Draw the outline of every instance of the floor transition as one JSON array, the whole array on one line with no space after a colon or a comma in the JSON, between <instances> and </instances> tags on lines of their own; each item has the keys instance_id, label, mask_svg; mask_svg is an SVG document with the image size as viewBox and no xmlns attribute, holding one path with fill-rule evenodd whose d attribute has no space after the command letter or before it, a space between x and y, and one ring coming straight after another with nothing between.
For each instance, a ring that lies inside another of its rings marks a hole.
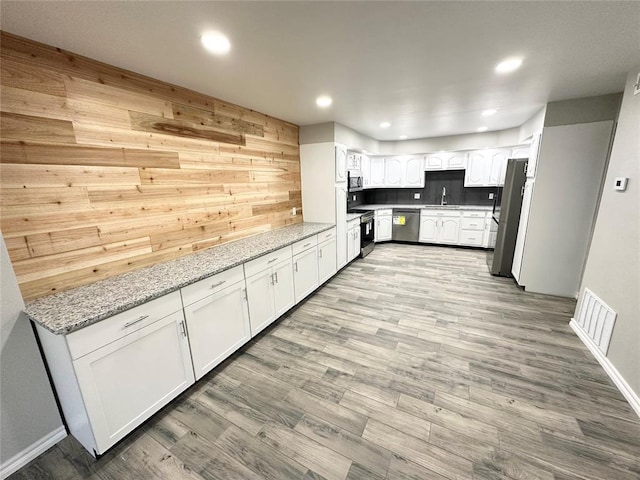
<instances>
[{"instance_id":1,"label":"floor transition","mask_svg":"<svg viewBox=\"0 0 640 480\"><path fill-rule=\"evenodd\" d=\"M137 479L431 479L576 479L637 480L640 475L640 420L567 324L576 306L572 300L524 293L511 280L489 276L482 251L425 246L382 244L368 258L355 261L308 300L169 405L96 463L70 436L13 476L11 480L44 478L110 480Z\"/></svg>"}]
</instances>

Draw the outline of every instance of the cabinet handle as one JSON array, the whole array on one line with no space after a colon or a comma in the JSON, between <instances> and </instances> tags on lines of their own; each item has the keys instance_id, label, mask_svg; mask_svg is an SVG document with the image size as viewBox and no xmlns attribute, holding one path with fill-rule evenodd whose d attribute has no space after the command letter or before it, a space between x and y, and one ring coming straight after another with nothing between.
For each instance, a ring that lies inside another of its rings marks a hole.
<instances>
[{"instance_id":1,"label":"cabinet handle","mask_svg":"<svg viewBox=\"0 0 640 480\"><path fill-rule=\"evenodd\" d=\"M278 276L276 271L274 274L275 283L277 284L278 282Z\"/></svg>"},{"instance_id":2,"label":"cabinet handle","mask_svg":"<svg viewBox=\"0 0 640 480\"><path fill-rule=\"evenodd\" d=\"M319 257L321 260L322 256L322 249L319 249Z\"/></svg>"},{"instance_id":3,"label":"cabinet handle","mask_svg":"<svg viewBox=\"0 0 640 480\"><path fill-rule=\"evenodd\" d=\"M303 248L305 248L311 245L311 243L305 243L307 244L303 244Z\"/></svg>"},{"instance_id":4,"label":"cabinet handle","mask_svg":"<svg viewBox=\"0 0 640 480\"><path fill-rule=\"evenodd\" d=\"M271 275L270 273L270 284L273 285L275 284L274 276L273 272Z\"/></svg>"},{"instance_id":5,"label":"cabinet handle","mask_svg":"<svg viewBox=\"0 0 640 480\"><path fill-rule=\"evenodd\" d=\"M294 263L294 268L295 272L298 272L298 265L297 261L295 262Z\"/></svg>"},{"instance_id":6,"label":"cabinet handle","mask_svg":"<svg viewBox=\"0 0 640 480\"><path fill-rule=\"evenodd\" d=\"M124 327L125 329L146 319L150 316L148 315L144 315L135 320L125 323Z\"/></svg>"},{"instance_id":7,"label":"cabinet handle","mask_svg":"<svg viewBox=\"0 0 640 480\"><path fill-rule=\"evenodd\" d=\"M332 236L332 233L329 233L325 235L325 238L328 238Z\"/></svg>"},{"instance_id":8,"label":"cabinet handle","mask_svg":"<svg viewBox=\"0 0 640 480\"><path fill-rule=\"evenodd\" d=\"M277 257L274 258L268 261L268 264L270 264L274 262L279 258Z\"/></svg>"},{"instance_id":9,"label":"cabinet handle","mask_svg":"<svg viewBox=\"0 0 640 480\"><path fill-rule=\"evenodd\" d=\"M247 301L248 300L247 295L247 290L246 288L242 288L242 296L243 300Z\"/></svg>"},{"instance_id":10,"label":"cabinet handle","mask_svg":"<svg viewBox=\"0 0 640 480\"><path fill-rule=\"evenodd\" d=\"M212 285L211 285L210 289L214 289L220 286L225 283L227 282L225 281L221 281L216 283Z\"/></svg>"},{"instance_id":11,"label":"cabinet handle","mask_svg":"<svg viewBox=\"0 0 640 480\"><path fill-rule=\"evenodd\" d=\"M182 320L179 325L180 325L182 335L184 336L182 337L187 337L186 327L184 321L185 320Z\"/></svg>"}]
</instances>

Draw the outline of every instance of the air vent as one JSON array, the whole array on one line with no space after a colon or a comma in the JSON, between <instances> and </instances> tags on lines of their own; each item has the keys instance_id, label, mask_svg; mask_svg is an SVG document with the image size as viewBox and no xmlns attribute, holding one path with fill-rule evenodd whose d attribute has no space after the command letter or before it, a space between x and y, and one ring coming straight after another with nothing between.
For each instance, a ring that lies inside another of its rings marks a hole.
<instances>
[{"instance_id":1,"label":"air vent","mask_svg":"<svg viewBox=\"0 0 640 480\"><path fill-rule=\"evenodd\" d=\"M576 321L583 333L591 339L604 355L606 355L608 348L617 314L605 303L589 289L585 288Z\"/></svg>"}]
</instances>

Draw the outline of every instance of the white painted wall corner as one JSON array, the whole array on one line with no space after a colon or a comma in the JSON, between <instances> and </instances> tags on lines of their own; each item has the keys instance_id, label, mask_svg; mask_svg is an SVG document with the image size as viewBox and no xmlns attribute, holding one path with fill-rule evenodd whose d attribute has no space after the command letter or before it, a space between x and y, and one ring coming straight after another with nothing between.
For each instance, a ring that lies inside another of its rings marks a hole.
<instances>
[{"instance_id":1,"label":"white painted wall corner","mask_svg":"<svg viewBox=\"0 0 640 480\"><path fill-rule=\"evenodd\" d=\"M600 350L596 344L582 329L573 317L570 322L570 326L597 360L639 417L640 417L640 397L630 386L610 361Z\"/></svg>"},{"instance_id":2,"label":"white painted wall corner","mask_svg":"<svg viewBox=\"0 0 640 480\"><path fill-rule=\"evenodd\" d=\"M0 466L0 479L3 480L23 467L63 439L68 435L65 428L61 426L31 445L15 455Z\"/></svg>"}]
</instances>

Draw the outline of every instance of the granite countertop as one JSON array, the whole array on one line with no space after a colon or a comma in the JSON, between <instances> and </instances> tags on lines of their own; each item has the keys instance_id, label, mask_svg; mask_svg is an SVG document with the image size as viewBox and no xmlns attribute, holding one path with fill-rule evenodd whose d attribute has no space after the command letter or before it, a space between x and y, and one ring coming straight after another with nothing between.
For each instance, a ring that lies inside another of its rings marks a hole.
<instances>
[{"instance_id":1,"label":"granite countertop","mask_svg":"<svg viewBox=\"0 0 640 480\"><path fill-rule=\"evenodd\" d=\"M346 217L346 221L348 222L356 219L361 217L362 216L364 212L356 213L358 212L354 212L352 213L347 213Z\"/></svg>"},{"instance_id":2,"label":"granite countertop","mask_svg":"<svg viewBox=\"0 0 640 480\"><path fill-rule=\"evenodd\" d=\"M418 209L437 209L460 210L477 210L492 211L494 206L460 205L435 205L413 204L366 204L364 205L360 205L356 207L352 207L353 209L362 210L368 210L391 209L395 208Z\"/></svg>"},{"instance_id":3,"label":"granite countertop","mask_svg":"<svg viewBox=\"0 0 640 480\"><path fill-rule=\"evenodd\" d=\"M26 304L25 313L37 323L55 334L66 334L89 325L236 266L331 228L334 224L316 223L300 223L217 246L179 258L147 267L66 291L33 300Z\"/></svg>"}]
</instances>

